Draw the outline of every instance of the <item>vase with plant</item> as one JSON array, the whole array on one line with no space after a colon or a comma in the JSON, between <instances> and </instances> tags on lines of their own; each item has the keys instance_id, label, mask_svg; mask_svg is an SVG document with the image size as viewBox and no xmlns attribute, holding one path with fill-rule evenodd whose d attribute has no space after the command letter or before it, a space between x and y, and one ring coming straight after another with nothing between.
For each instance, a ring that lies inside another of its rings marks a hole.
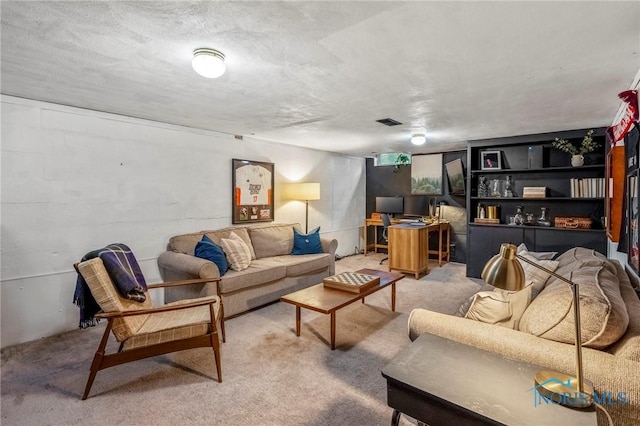
<instances>
[{"instance_id":1,"label":"vase with plant","mask_svg":"<svg viewBox=\"0 0 640 426\"><path fill-rule=\"evenodd\" d=\"M404 153L400 153L397 157L395 162L394 165L394 173L398 173L399 171L400 166L405 166L410 164L411 160L410 156L408 154Z\"/></svg>"},{"instance_id":2,"label":"vase with plant","mask_svg":"<svg viewBox=\"0 0 640 426\"><path fill-rule=\"evenodd\" d=\"M569 141L564 139L556 138L552 145L555 148L572 155L571 161L571 165L578 168L584 164L584 155L594 151L601 146L593 140L594 129L590 129L585 135L580 146L576 146Z\"/></svg>"}]
</instances>

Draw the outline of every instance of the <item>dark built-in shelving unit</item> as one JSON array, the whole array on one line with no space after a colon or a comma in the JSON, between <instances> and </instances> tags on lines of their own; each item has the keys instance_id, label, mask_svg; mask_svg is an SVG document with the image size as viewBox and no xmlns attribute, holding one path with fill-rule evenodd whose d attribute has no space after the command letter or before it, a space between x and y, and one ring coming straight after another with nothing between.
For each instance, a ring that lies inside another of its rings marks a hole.
<instances>
[{"instance_id":1,"label":"dark built-in shelving unit","mask_svg":"<svg viewBox=\"0 0 640 426\"><path fill-rule=\"evenodd\" d=\"M588 129L583 129L531 135L470 141L467 150L467 181L469 186L467 194L468 238L467 265L467 276L479 278L484 265L493 255L498 253L501 243L509 242L517 245L524 242L531 251L556 251L561 253L575 246L588 247L606 254L606 236L602 219L605 215L604 196L579 198L571 196L571 179L604 178L606 151L605 128L594 128L594 140L600 144L600 148L592 153L585 155L585 166L571 167L571 155L553 148L552 143L556 137L569 140L576 145L580 144ZM506 180L507 176L511 177L514 197L504 197L478 196L478 185L481 175L489 180L495 179ZM508 217L515 215L517 206L523 206L524 213L533 213L536 219L540 217L542 207L547 207L552 227L521 225L509 225ZM592 229L571 229L554 227L554 220L558 216L591 218ZM479 205L499 205L499 224L474 223ZM501 163L500 169L481 170L482 151L499 151ZM524 187L547 187L546 198L526 198L522 196ZM541 153L542 167L530 168L529 147L534 147Z\"/></svg>"}]
</instances>

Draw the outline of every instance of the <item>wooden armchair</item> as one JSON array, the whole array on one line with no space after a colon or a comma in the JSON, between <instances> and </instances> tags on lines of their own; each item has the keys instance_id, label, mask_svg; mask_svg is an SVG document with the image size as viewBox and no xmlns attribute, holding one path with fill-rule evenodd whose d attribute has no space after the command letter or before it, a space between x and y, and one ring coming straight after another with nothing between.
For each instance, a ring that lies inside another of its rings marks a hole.
<instances>
[{"instance_id":1,"label":"wooden armchair","mask_svg":"<svg viewBox=\"0 0 640 426\"><path fill-rule=\"evenodd\" d=\"M200 347L212 347L214 354L218 380L222 382L220 355L220 347L217 326L219 320L224 342L224 326L222 302L217 295L174 302L160 307L153 307L147 291L146 301L139 303L120 296L101 259L97 257L74 265L77 272L82 275L101 310L95 317L108 320L106 328L92 362L82 401L87 398L94 380L98 371L110 367L145 358L178 351ZM214 282L219 279L193 279L149 285L148 289L210 282ZM105 350L111 331L120 345L117 353L106 354Z\"/></svg>"}]
</instances>

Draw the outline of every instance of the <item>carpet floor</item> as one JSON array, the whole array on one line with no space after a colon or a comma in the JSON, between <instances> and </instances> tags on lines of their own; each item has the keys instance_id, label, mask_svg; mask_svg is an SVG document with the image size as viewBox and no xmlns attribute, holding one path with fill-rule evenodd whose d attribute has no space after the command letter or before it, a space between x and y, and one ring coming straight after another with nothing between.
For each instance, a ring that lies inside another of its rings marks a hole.
<instances>
[{"instance_id":1,"label":"carpet floor","mask_svg":"<svg viewBox=\"0 0 640 426\"><path fill-rule=\"evenodd\" d=\"M396 312L391 311L390 288L382 290L367 298L365 304L357 302L337 312L336 350L332 351L328 345L330 330L329 316L302 309L301 337L295 336L295 306L278 302L226 321L227 342L221 345L223 383L218 383L212 349L202 348L160 356L115 367L99 372L87 401L80 400L92 358L104 329L104 323L91 329L74 331L3 349L1 375L1 425L175 425L179 424L208 425L389 425L392 411L386 404L386 383L380 370L400 351L410 343L407 334L407 318L413 308L423 308L446 313L456 312L460 303L479 289L480 281L465 277L465 264L449 263L439 267L432 262L432 271L418 281L408 275L398 283ZM379 265L382 254L348 256L336 262L336 272L370 268L387 270L387 264ZM400 424L405 426L417 423L404 415Z\"/></svg>"}]
</instances>

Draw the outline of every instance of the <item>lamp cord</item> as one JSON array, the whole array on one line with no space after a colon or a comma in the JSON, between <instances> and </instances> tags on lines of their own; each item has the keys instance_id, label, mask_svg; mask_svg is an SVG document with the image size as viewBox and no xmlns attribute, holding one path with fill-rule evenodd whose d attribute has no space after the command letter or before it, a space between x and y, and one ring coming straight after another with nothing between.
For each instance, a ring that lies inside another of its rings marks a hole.
<instances>
[{"instance_id":1,"label":"lamp cord","mask_svg":"<svg viewBox=\"0 0 640 426\"><path fill-rule=\"evenodd\" d=\"M613 426L613 422L611 417L607 410L600 404L594 402L595 406L603 411L607 417L609 426Z\"/></svg>"}]
</instances>

